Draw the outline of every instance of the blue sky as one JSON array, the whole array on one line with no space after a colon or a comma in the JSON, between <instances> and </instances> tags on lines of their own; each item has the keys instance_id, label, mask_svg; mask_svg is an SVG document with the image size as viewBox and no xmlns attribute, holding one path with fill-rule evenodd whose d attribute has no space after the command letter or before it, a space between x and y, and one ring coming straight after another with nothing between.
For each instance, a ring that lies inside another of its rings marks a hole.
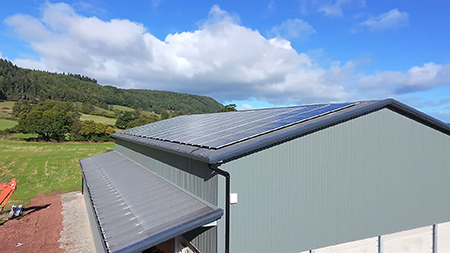
<instances>
[{"instance_id":1,"label":"blue sky","mask_svg":"<svg viewBox=\"0 0 450 253\"><path fill-rule=\"evenodd\" d=\"M78 73L96 78L101 84L127 88L139 88L178 91L210 96L222 103L236 103L240 109L315 103L377 99L392 97L446 122L450 122L450 35L446 32L450 24L450 1L413 1L326 0L268 1L171 1L167 0L127 1L107 1L101 0L56 2L31 0L4 1L0 10L0 56L9 59L19 66L50 71Z\"/></svg>"}]
</instances>

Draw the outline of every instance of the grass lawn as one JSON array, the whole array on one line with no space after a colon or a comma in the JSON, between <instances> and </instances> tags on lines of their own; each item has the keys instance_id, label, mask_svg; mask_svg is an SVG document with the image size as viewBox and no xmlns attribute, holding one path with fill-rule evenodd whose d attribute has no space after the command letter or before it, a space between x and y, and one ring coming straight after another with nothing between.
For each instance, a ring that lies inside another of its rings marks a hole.
<instances>
[{"instance_id":1,"label":"grass lawn","mask_svg":"<svg viewBox=\"0 0 450 253\"><path fill-rule=\"evenodd\" d=\"M97 123L101 123L106 124L113 126L115 126L116 121L117 120L113 118L109 118L100 116L91 115L83 114L82 115L80 118L81 121L92 120Z\"/></svg>"},{"instance_id":2,"label":"grass lawn","mask_svg":"<svg viewBox=\"0 0 450 253\"><path fill-rule=\"evenodd\" d=\"M0 102L0 118L7 118L11 117L12 112L12 108L14 107L15 102L13 101L7 101L3 102Z\"/></svg>"},{"instance_id":3,"label":"grass lawn","mask_svg":"<svg viewBox=\"0 0 450 253\"><path fill-rule=\"evenodd\" d=\"M5 130L3 129L11 128L18 124L18 122L17 121L9 120L0 119L0 130Z\"/></svg>"},{"instance_id":4,"label":"grass lawn","mask_svg":"<svg viewBox=\"0 0 450 253\"><path fill-rule=\"evenodd\" d=\"M83 158L106 152L114 149L114 143L102 143L98 144L86 143L46 143L26 142L10 141L0 140L0 181L15 178L18 180L18 186L9 203L5 210L9 209L11 205L28 204L30 200L39 194L46 194L56 192L60 193L73 191L81 189L81 170L78 161Z\"/></svg>"}]
</instances>

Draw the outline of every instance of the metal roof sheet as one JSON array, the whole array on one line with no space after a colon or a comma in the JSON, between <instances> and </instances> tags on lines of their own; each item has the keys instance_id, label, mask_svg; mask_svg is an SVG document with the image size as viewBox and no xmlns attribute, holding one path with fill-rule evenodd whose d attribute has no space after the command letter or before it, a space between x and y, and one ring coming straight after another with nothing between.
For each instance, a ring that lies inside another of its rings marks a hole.
<instances>
[{"instance_id":1,"label":"metal roof sheet","mask_svg":"<svg viewBox=\"0 0 450 253\"><path fill-rule=\"evenodd\" d=\"M218 148L211 148L203 146L196 146L185 143L181 143L176 140L151 138L147 136L139 134L139 131L147 128L155 123L145 126L136 128L111 135L115 138L128 141L151 147L212 164L217 164L224 163L295 138L368 114L385 108L389 109L422 123L437 130L450 135L450 127L446 124L432 117L393 99L384 99L386 100L362 101L350 103L350 105L322 114L269 131L261 130L260 134L255 134L249 138L243 139ZM188 115L181 116L181 120L173 121L163 121L160 123L172 123L177 124L176 129L182 129L184 134L188 135L190 131L198 132L198 129L183 128L186 122L195 121L204 129L208 129L211 123L210 119L211 115L222 118L221 124L225 126L233 123L236 118L246 118L240 117L250 111L244 111L210 114ZM251 110L250 112L263 112L280 110L278 108L271 108L267 109Z\"/></svg>"},{"instance_id":2,"label":"metal roof sheet","mask_svg":"<svg viewBox=\"0 0 450 253\"><path fill-rule=\"evenodd\" d=\"M105 249L110 252L138 252L191 230L219 219L223 215L223 210L209 204L172 184L116 152L113 151L99 155L80 160L80 163L99 228L104 238Z\"/></svg>"}]
</instances>

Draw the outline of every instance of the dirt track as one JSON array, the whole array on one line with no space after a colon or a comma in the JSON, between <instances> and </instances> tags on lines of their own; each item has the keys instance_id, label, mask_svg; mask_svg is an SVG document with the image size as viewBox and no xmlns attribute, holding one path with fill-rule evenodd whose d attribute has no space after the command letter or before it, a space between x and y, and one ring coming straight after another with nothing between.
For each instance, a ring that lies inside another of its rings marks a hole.
<instances>
[{"instance_id":1,"label":"dirt track","mask_svg":"<svg viewBox=\"0 0 450 253\"><path fill-rule=\"evenodd\" d=\"M0 226L0 252L38 252L59 253L63 253L64 249L60 249L60 243L58 242L62 228L62 222L63 218L61 212L62 208L61 197L59 194L53 194L51 195L41 196L32 200L29 206L24 209L24 217L19 220L10 220L1 225Z\"/></svg>"}]
</instances>

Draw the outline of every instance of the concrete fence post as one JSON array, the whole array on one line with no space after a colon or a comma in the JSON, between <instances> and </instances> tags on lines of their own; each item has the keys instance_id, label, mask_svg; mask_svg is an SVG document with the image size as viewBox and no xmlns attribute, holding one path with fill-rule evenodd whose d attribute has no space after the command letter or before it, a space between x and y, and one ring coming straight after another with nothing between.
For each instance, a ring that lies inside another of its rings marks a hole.
<instances>
[{"instance_id":1,"label":"concrete fence post","mask_svg":"<svg viewBox=\"0 0 450 253\"><path fill-rule=\"evenodd\" d=\"M383 253L383 238L380 234L380 236L378 236L378 253Z\"/></svg>"},{"instance_id":2,"label":"concrete fence post","mask_svg":"<svg viewBox=\"0 0 450 253\"><path fill-rule=\"evenodd\" d=\"M432 227L432 253L438 253L438 229L437 224L434 224Z\"/></svg>"}]
</instances>

